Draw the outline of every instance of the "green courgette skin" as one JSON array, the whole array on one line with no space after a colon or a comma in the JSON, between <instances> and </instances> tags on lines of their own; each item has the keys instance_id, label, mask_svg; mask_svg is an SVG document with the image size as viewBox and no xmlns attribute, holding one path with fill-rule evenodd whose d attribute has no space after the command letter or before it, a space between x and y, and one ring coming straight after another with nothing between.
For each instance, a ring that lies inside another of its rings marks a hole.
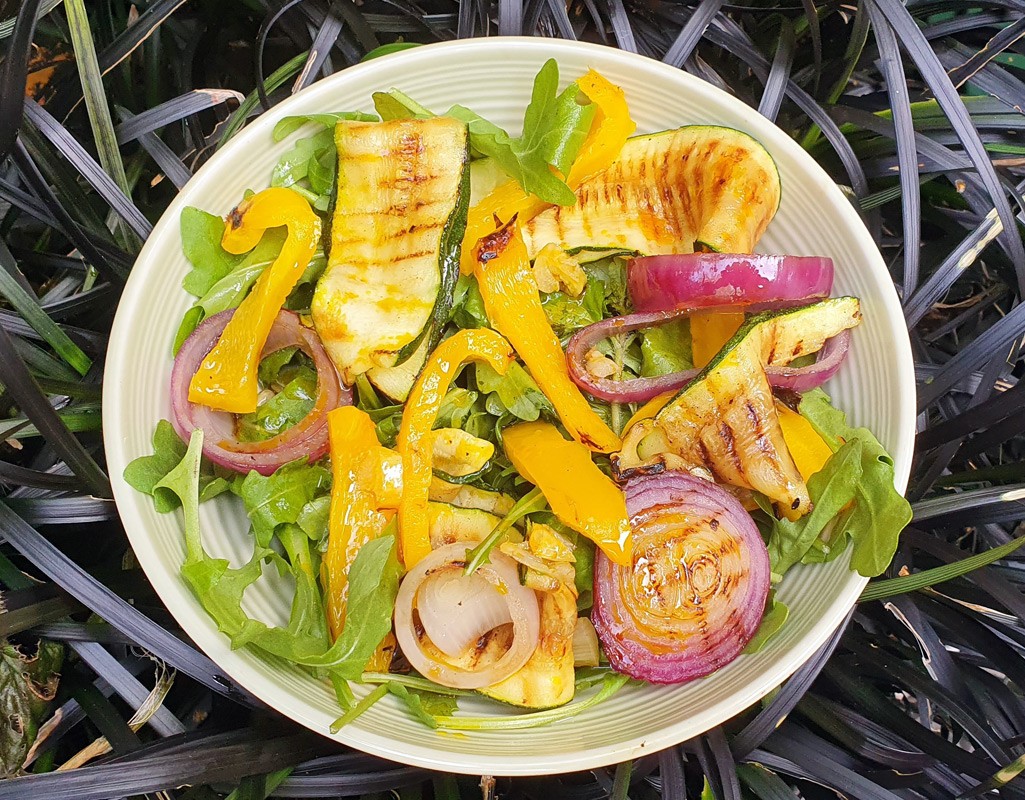
<instances>
[{"instance_id":1,"label":"green courgette skin","mask_svg":"<svg viewBox=\"0 0 1025 800\"><path fill-rule=\"evenodd\" d=\"M772 390L763 365L778 365L820 350L826 340L860 323L861 316L859 300L843 296L795 309L761 313L749 319L707 367L654 417L654 426L667 451L683 461L685 466L709 468L720 481L733 486L756 490L776 502L781 510L794 517L811 509L807 487L789 454L775 410Z\"/></svg>"}]
</instances>

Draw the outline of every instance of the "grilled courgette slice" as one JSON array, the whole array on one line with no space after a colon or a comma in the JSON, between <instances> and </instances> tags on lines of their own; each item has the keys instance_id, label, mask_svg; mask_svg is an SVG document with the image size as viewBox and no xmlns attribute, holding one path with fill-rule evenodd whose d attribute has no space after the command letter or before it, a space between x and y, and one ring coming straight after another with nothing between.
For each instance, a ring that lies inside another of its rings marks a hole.
<instances>
[{"instance_id":1,"label":"grilled courgette slice","mask_svg":"<svg viewBox=\"0 0 1025 800\"><path fill-rule=\"evenodd\" d=\"M764 366L784 364L820 349L826 340L861 322L860 304L857 298L841 296L794 309L766 312L750 318L698 376L652 419L640 423L633 437L627 436L624 450L616 459L620 475L658 460L659 455L669 454L674 460L668 466L687 469L698 467L710 470L720 482L737 487L756 490L777 503L780 510L793 519L811 510L808 489L786 447Z\"/></svg>"},{"instance_id":2,"label":"grilled courgette slice","mask_svg":"<svg viewBox=\"0 0 1025 800\"><path fill-rule=\"evenodd\" d=\"M731 128L701 125L630 138L611 167L581 184L576 192L576 205L551 207L523 225L523 235L532 259L548 242L567 248L613 248L647 255L692 252L699 249L739 253L750 253L777 210L780 199L780 181L774 161L761 144L749 135Z\"/></svg>"},{"instance_id":3,"label":"grilled courgette slice","mask_svg":"<svg viewBox=\"0 0 1025 800\"><path fill-rule=\"evenodd\" d=\"M416 351L426 337L430 351L447 319L459 270L459 256L469 197L468 140L466 125L449 117L369 123L340 120L334 132L338 156L337 195L333 212L329 263L316 288L310 310L319 335L347 385L373 367L392 367Z\"/></svg>"}]
</instances>

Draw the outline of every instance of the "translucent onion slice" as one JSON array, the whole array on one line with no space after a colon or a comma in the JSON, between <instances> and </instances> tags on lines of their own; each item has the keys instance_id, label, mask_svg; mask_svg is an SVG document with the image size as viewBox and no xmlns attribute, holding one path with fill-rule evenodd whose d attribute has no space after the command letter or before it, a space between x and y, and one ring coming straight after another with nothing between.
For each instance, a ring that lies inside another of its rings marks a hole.
<instances>
[{"instance_id":1,"label":"translucent onion slice","mask_svg":"<svg viewBox=\"0 0 1025 800\"><path fill-rule=\"evenodd\" d=\"M632 479L625 491L634 539L633 562L628 568L619 566L596 553L594 608L591 618L611 665L620 672L655 683L680 683L706 675L732 661L750 641L761 623L770 583L770 568L767 549L751 517L733 496L709 481L680 472L669 472Z\"/></svg>"},{"instance_id":2,"label":"translucent onion slice","mask_svg":"<svg viewBox=\"0 0 1025 800\"><path fill-rule=\"evenodd\" d=\"M402 652L413 668L432 681L451 688L478 689L492 685L510 676L526 663L538 645L540 628L539 607L535 592L521 585L517 563L500 552L491 552L491 563L480 566L474 575L490 585L506 606L510 622L487 630L455 656L442 652L439 642L432 640L422 616L424 602L431 626L436 632L457 614L481 618L457 623L464 630L480 629L494 619L492 610L481 606L440 608L433 607L442 595L466 597L473 592L471 583L468 591L443 588L438 591L428 590L425 584L446 575L451 576L446 582L460 579L466 562L466 545L457 543L434 550L414 566L403 579L396 598L394 615L395 635ZM508 647L496 655L489 646L499 633L511 629ZM447 638L448 630L440 638Z\"/></svg>"},{"instance_id":3,"label":"translucent onion slice","mask_svg":"<svg viewBox=\"0 0 1025 800\"><path fill-rule=\"evenodd\" d=\"M241 442L236 437L233 415L188 401L189 382L217 341L235 310L228 310L204 320L182 346L174 362L171 378L172 424L186 442L196 427L205 431L203 454L215 463L241 473L247 473L252 469L267 476L284 464L304 456L313 462L328 451L327 412L340 405L352 404L352 393L340 384L336 370L315 332L301 324L299 317L293 312L281 311L275 320L262 353L262 358L287 347L296 346L311 358L317 371L317 395L313 409L305 418L281 433L263 442Z\"/></svg>"},{"instance_id":4,"label":"translucent onion slice","mask_svg":"<svg viewBox=\"0 0 1025 800\"><path fill-rule=\"evenodd\" d=\"M429 575L422 584L417 595L417 609L424 631L436 647L448 656L457 657L485 634L501 625L512 622L510 611L502 596L492 584L477 574L467 576L457 569L447 569Z\"/></svg>"},{"instance_id":5,"label":"translucent onion slice","mask_svg":"<svg viewBox=\"0 0 1025 800\"><path fill-rule=\"evenodd\" d=\"M572 641L572 650L574 658L574 667L595 667L599 665L601 653L598 638L592 622L586 617L578 617L575 624Z\"/></svg>"}]
</instances>

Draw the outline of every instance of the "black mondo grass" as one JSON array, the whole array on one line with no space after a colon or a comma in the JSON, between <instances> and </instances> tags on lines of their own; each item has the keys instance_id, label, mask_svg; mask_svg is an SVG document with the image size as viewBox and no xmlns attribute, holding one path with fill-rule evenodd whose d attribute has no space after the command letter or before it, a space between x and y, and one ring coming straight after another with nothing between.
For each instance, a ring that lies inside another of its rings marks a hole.
<instances>
[{"instance_id":1,"label":"black mondo grass","mask_svg":"<svg viewBox=\"0 0 1025 800\"><path fill-rule=\"evenodd\" d=\"M937 800L955 797L1025 797L1025 525L1025 367L1025 241L1025 6L1016 0L796 2L649 2L645 0L317 0L279 4L268 0L0 1L0 637L0 799L159 797L200 800L276 797L451 798L829 798ZM919 439L909 493L916 515L886 575L870 584L842 629L777 692L733 721L675 748L603 771L521 779L453 778L368 757L296 728L244 692L188 641L156 598L131 553L109 494L99 415L104 350L120 288L149 229L194 170L264 108L381 48L473 36L523 34L602 42L668 62L734 93L803 144L843 187L884 253L909 324L918 380Z\"/></svg>"}]
</instances>

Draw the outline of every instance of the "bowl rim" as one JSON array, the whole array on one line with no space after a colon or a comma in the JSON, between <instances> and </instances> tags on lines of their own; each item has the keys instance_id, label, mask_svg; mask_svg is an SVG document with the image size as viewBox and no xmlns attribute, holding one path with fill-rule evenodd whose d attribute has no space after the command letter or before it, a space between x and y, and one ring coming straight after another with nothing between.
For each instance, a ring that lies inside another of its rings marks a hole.
<instances>
[{"instance_id":1,"label":"bowl rim","mask_svg":"<svg viewBox=\"0 0 1025 800\"><path fill-rule=\"evenodd\" d=\"M494 60L498 48L529 50L558 59L560 54L590 54L608 64L617 61L626 69L646 70L654 80L671 81L697 97L711 95L717 103L729 105L770 151L786 151L801 164L803 173L815 176L828 196L825 200L845 218L860 249L872 255L872 269L888 279L878 310L890 326L905 331L900 304L880 253L853 206L812 157L779 128L738 99L708 83L677 68L651 58L604 45L557 39L493 36L441 42L416 47L357 64L321 80L281 102L244 127L225 147L217 151L176 194L141 250L136 263L144 263L152 257L166 228L177 227L180 212L199 181L216 172L235 152L270 135L275 122L290 114L295 105L319 94L330 96L336 86L374 73L382 64L404 60L413 70L419 62L445 58L450 52L483 51ZM659 751L718 725L751 706L787 679L819 650L851 610L868 580L851 571L838 601L819 619L782 662L712 705L700 714L646 735L581 752L537 755L514 753L482 755L445 751L429 745L412 745L391 740L389 736L348 726L333 736L315 725L295 704L277 708L278 712L315 731L364 752L408 765L465 774L518 775L556 774L604 766ZM145 520L136 517L130 496L136 493L121 477L128 460L120 430L121 412L120 374L128 368L128 328L133 304L145 294L141 273L133 270L119 302L108 347L103 393L103 435L115 500L137 559L160 598L202 653L219 652L223 658L212 661L238 684L262 699L287 692L227 651L225 638L211 618L201 619L174 607L179 594L190 592L177 573L169 574L154 553L147 552ZM915 387L910 343L906 333L893 343L904 369L889 377L901 411L897 427L898 445L891 454L895 463L895 485L904 492L909 478L915 431Z\"/></svg>"}]
</instances>

